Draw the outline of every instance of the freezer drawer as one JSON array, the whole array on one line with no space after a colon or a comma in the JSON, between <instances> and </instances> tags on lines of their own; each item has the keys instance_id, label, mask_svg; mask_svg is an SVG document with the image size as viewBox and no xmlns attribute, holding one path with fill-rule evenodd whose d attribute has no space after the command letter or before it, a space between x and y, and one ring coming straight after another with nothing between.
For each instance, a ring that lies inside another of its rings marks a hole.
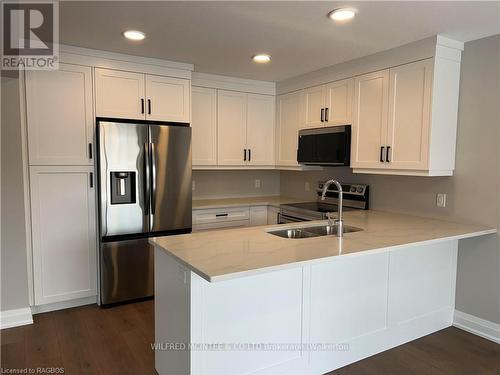
<instances>
[{"instance_id":1,"label":"freezer drawer","mask_svg":"<svg viewBox=\"0 0 500 375\"><path fill-rule=\"evenodd\" d=\"M100 246L100 270L101 280L100 284L101 304L108 304L120 302L152 296L154 292L154 254L153 247L148 243L148 239L135 239L130 240L111 242L102 242Z\"/></svg>"}]
</instances>

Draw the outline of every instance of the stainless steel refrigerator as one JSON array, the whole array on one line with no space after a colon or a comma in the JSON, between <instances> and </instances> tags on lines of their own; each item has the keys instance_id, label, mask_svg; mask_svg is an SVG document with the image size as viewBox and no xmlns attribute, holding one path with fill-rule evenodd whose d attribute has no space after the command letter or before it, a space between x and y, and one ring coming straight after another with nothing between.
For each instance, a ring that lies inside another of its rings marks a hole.
<instances>
[{"instance_id":1,"label":"stainless steel refrigerator","mask_svg":"<svg viewBox=\"0 0 500 375\"><path fill-rule=\"evenodd\" d=\"M119 120L121 121L98 120L97 128L98 148L98 167L100 234L99 265L100 302L105 305L152 296L154 283L153 250L147 241L150 236L170 235L190 232L192 226L191 177L191 128L186 124L166 124Z\"/></svg>"}]
</instances>

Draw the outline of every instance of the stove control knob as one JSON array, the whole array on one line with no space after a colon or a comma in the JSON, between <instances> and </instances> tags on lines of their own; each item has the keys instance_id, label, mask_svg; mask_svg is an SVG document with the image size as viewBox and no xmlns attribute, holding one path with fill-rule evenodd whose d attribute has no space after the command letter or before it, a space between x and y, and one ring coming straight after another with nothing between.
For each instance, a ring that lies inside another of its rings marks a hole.
<instances>
[{"instance_id":1,"label":"stove control knob","mask_svg":"<svg viewBox=\"0 0 500 375\"><path fill-rule=\"evenodd\" d=\"M364 188L360 186L360 187L357 188L357 192L360 193L362 193L364 190Z\"/></svg>"},{"instance_id":2,"label":"stove control knob","mask_svg":"<svg viewBox=\"0 0 500 375\"><path fill-rule=\"evenodd\" d=\"M356 192L356 187L355 186L351 186L350 191L352 192Z\"/></svg>"}]
</instances>

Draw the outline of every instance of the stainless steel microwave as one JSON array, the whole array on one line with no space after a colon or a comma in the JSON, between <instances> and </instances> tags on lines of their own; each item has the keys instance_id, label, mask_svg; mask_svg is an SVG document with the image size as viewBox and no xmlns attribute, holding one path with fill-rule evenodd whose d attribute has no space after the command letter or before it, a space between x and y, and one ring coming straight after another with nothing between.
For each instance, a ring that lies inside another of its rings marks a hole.
<instances>
[{"instance_id":1,"label":"stainless steel microwave","mask_svg":"<svg viewBox=\"0 0 500 375\"><path fill-rule=\"evenodd\" d=\"M336 126L299 130L297 157L298 164L310 165L329 166L350 166L351 128L349 124L344 126Z\"/></svg>"}]
</instances>

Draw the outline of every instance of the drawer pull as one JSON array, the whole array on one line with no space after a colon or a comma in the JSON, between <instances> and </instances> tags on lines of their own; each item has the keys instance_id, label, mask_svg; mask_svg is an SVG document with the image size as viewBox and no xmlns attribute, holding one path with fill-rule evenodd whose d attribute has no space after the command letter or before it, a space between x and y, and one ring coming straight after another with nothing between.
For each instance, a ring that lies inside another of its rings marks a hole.
<instances>
[{"instance_id":1,"label":"drawer pull","mask_svg":"<svg viewBox=\"0 0 500 375\"><path fill-rule=\"evenodd\" d=\"M214 216L219 217L227 217L228 215L228 213L223 213L221 214L217 214Z\"/></svg>"}]
</instances>

